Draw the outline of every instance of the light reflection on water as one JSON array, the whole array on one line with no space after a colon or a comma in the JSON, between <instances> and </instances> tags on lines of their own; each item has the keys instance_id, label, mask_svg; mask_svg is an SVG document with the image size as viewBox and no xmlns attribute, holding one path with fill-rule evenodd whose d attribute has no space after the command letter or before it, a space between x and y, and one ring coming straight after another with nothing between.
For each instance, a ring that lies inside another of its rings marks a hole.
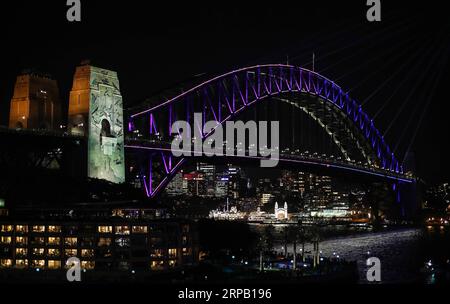
<instances>
[{"instance_id":1,"label":"light reflection on water","mask_svg":"<svg viewBox=\"0 0 450 304\"><path fill-rule=\"evenodd\" d=\"M348 261L356 261L357 263L360 276L360 283L366 283L366 272L367 270L366 261L368 257L378 257L381 262L381 269L382 283L410 282L419 280L419 268L416 266L420 264L420 256L417 254L423 234L422 229L403 229L403 230L379 232L371 232L367 234L339 237L325 240L320 243L320 249L324 257L333 257L333 252L340 257ZM312 244L307 244L305 248L305 252L312 252ZM280 252L282 245L278 244L276 249ZM292 246L288 246L289 252L292 252Z\"/></svg>"}]
</instances>

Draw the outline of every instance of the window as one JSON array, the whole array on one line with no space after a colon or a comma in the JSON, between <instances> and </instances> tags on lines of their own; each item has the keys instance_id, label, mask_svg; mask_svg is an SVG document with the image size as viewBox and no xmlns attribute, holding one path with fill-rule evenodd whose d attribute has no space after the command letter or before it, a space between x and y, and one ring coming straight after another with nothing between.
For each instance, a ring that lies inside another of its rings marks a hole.
<instances>
[{"instance_id":1,"label":"window","mask_svg":"<svg viewBox=\"0 0 450 304\"><path fill-rule=\"evenodd\" d=\"M110 246L111 244L111 238L99 238L98 246Z\"/></svg>"},{"instance_id":2,"label":"window","mask_svg":"<svg viewBox=\"0 0 450 304\"><path fill-rule=\"evenodd\" d=\"M26 257L28 253L27 248L16 248L16 256L19 257Z\"/></svg>"},{"instance_id":3,"label":"window","mask_svg":"<svg viewBox=\"0 0 450 304\"><path fill-rule=\"evenodd\" d=\"M148 232L147 226L133 226L132 228L132 232L135 233L147 233L147 230Z\"/></svg>"},{"instance_id":4,"label":"window","mask_svg":"<svg viewBox=\"0 0 450 304\"><path fill-rule=\"evenodd\" d=\"M65 256L68 257L72 257L77 256L77 250L75 249L65 249Z\"/></svg>"},{"instance_id":5,"label":"window","mask_svg":"<svg viewBox=\"0 0 450 304\"><path fill-rule=\"evenodd\" d=\"M169 259L168 264L170 268L176 267L177 263L176 260L170 260Z\"/></svg>"},{"instance_id":6,"label":"window","mask_svg":"<svg viewBox=\"0 0 450 304\"><path fill-rule=\"evenodd\" d=\"M16 245L27 245L28 243L28 239L27 237L17 236L16 239Z\"/></svg>"},{"instance_id":7,"label":"window","mask_svg":"<svg viewBox=\"0 0 450 304\"><path fill-rule=\"evenodd\" d=\"M1 259L0 262L0 268L7 268L12 267L12 260L10 259Z\"/></svg>"},{"instance_id":8,"label":"window","mask_svg":"<svg viewBox=\"0 0 450 304\"><path fill-rule=\"evenodd\" d=\"M1 232L12 232L13 228L13 226L11 225L1 225Z\"/></svg>"},{"instance_id":9,"label":"window","mask_svg":"<svg viewBox=\"0 0 450 304\"><path fill-rule=\"evenodd\" d=\"M164 252L163 249L153 249L151 252L151 257L158 258L160 258L164 256Z\"/></svg>"},{"instance_id":10,"label":"window","mask_svg":"<svg viewBox=\"0 0 450 304\"><path fill-rule=\"evenodd\" d=\"M16 232L19 233L27 233L28 231L28 226L24 225L16 225Z\"/></svg>"},{"instance_id":11,"label":"window","mask_svg":"<svg viewBox=\"0 0 450 304\"><path fill-rule=\"evenodd\" d=\"M81 266L82 268L87 270L94 269L95 267L95 262L93 261L81 261Z\"/></svg>"},{"instance_id":12,"label":"window","mask_svg":"<svg viewBox=\"0 0 450 304\"><path fill-rule=\"evenodd\" d=\"M48 226L48 232L53 233L60 233L61 231L61 226L57 226L51 225L52 226Z\"/></svg>"},{"instance_id":13,"label":"window","mask_svg":"<svg viewBox=\"0 0 450 304\"><path fill-rule=\"evenodd\" d=\"M56 257L60 256L60 250L56 248L52 248L48 249L48 256L51 257Z\"/></svg>"},{"instance_id":14,"label":"window","mask_svg":"<svg viewBox=\"0 0 450 304\"><path fill-rule=\"evenodd\" d=\"M33 248L32 250L32 254L35 256L43 256L45 251L45 249L43 248Z\"/></svg>"},{"instance_id":15,"label":"window","mask_svg":"<svg viewBox=\"0 0 450 304\"><path fill-rule=\"evenodd\" d=\"M45 226L41 225L34 225L32 228L32 232L38 233L42 233L45 232Z\"/></svg>"},{"instance_id":16,"label":"window","mask_svg":"<svg viewBox=\"0 0 450 304\"><path fill-rule=\"evenodd\" d=\"M152 270L160 270L164 269L164 261L152 261L150 265Z\"/></svg>"},{"instance_id":17,"label":"window","mask_svg":"<svg viewBox=\"0 0 450 304\"><path fill-rule=\"evenodd\" d=\"M94 256L94 250L92 249L82 249L81 252L81 256L83 257L90 258Z\"/></svg>"},{"instance_id":18,"label":"window","mask_svg":"<svg viewBox=\"0 0 450 304\"><path fill-rule=\"evenodd\" d=\"M28 266L28 260L24 259L17 259L15 262L15 267L21 269L27 268Z\"/></svg>"},{"instance_id":19,"label":"window","mask_svg":"<svg viewBox=\"0 0 450 304\"><path fill-rule=\"evenodd\" d=\"M186 256L190 255L190 248L188 248L184 247L183 249L182 247L182 253L185 257Z\"/></svg>"},{"instance_id":20,"label":"window","mask_svg":"<svg viewBox=\"0 0 450 304\"><path fill-rule=\"evenodd\" d=\"M182 228L182 232L185 233L189 233L189 225L183 225Z\"/></svg>"},{"instance_id":21,"label":"window","mask_svg":"<svg viewBox=\"0 0 450 304\"><path fill-rule=\"evenodd\" d=\"M130 245L130 239L127 237L120 237L122 238L117 238L116 241L116 245L120 247L129 247Z\"/></svg>"},{"instance_id":22,"label":"window","mask_svg":"<svg viewBox=\"0 0 450 304\"><path fill-rule=\"evenodd\" d=\"M60 237L49 237L48 240L48 245L59 245L60 243Z\"/></svg>"},{"instance_id":23,"label":"window","mask_svg":"<svg viewBox=\"0 0 450 304\"><path fill-rule=\"evenodd\" d=\"M188 241L187 236L182 236L182 244L185 245L186 245Z\"/></svg>"},{"instance_id":24,"label":"window","mask_svg":"<svg viewBox=\"0 0 450 304\"><path fill-rule=\"evenodd\" d=\"M115 232L116 234L125 235L129 235L130 233L130 231L129 226L116 226L115 228Z\"/></svg>"},{"instance_id":25,"label":"window","mask_svg":"<svg viewBox=\"0 0 450 304\"><path fill-rule=\"evenodd\" d=\"M77 244L77 238L75 237L68 237L70 238L65 238L65 240L64 244L67 246L76 246Z\"/></svg>"},{"instance_id":26,"label":"window","mask_svg":"<svg viewBox=\"0 0 450 304\"><path fill-rule=\"evenodd\" d=\"M43 237L33 237L31 240L31 244L36 245L44 245L45 241L45 238Z\"/></svg>"},{"instance_id":27,"label":"window","mask_svg":"<svg viewBox=\"0 0 450 304\"><path fill-rule=\"evenodd\" d=\"M10 244L12 239L10 238L12 237L6 236L7 237L3 236L0 239L0 244Z\"/></svg>"},{"instance_id":28,"label":"window","mask_svg":"<svg viewBox=\"0 0 450 304\"><path fill-rule=\"evenodd\" d=\"M112 226L98 226L98 232L101 233L112 233Z\"/></svg>"},{"instance_id":29,"label":"window","mask_svg":"<svg viewBox=\"0 0 450 304\"><path fill-rule=\"evenodd\" d=\"M168 250L168 254L169 258L176 258L177 256L177 249L173 248L172 248Z\"/></svg>"},{"instance_id":30,"label":"window","mask_svg":"<svg viewBox=\"0 0 450 304\"><path fill-rule=\"evenodd\" d=\"M81 239L81 246L87 247L91 247L95 245L95 238L89 237L85 237Z\"/></svg>"},{"instance_id":31,"label":"window","mask_svg":"<svg viewBox=\"0 0 450 304\"><path fill-rule=\"evenodd\" d=\"M57 260L49 260L48 263L48 268L51 269L57 269L61 268L61 261Z\"/></svg>"},{"instance_id":32,"label":"window","mask_svg":"<svg viewBox=\"0 0 450 304\"><path fill-rule=\"evenodd\" d=\"M45 267L45 260L32 260L31 263L31 267L36 268L41 268Z\"/></svg>"}]
</instances>

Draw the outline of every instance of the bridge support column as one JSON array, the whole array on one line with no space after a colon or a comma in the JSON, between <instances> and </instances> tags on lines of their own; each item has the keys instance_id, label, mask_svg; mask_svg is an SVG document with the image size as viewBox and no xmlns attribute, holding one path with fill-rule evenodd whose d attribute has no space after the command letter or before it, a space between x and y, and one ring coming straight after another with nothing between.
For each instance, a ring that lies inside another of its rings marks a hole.
<instances>
[{"instance_id":1,"label":"bridge support column","mask_svg":"<svg viewBox=\"0 0 450 304\"><path fill-rule=\"evenodd\" d=\"M84 63L76 69L73 83L73 87L70 94L69 109L69 118L68 131L74 134L88 137L88 177L102 179L110 181L114 183L125 183L124 135L122 97L120 93L118 76L116 72L91 66L89 63Z\"/></svg>"}]
</instances>

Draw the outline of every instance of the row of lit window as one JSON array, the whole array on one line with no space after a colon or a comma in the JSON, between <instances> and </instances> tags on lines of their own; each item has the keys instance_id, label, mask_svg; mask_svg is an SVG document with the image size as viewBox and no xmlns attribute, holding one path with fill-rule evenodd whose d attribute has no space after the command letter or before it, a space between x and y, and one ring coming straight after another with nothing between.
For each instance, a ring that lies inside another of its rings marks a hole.
<instances>
[{"instance_id":1,"label":"row of lit window","mask_svg":"<svg viewBox=\"0 0 450 304\"><path fill-rule=\"evenodd\" d=\"M28 267L39 269L50 269L52 270L57 269L61 269L62 264L60 260L48 260L46 265L46 260L36 260L18 259L14 260L10 259L0 259L0 268L10 268L14 267L20 269L30 268ZM158 270L163 269L167 266L171 268L177 266L177 260L170 260L166 261L150 261L150 268L153 270ZM81 261L81 269L95 269L95 261ZM67 266L64 267L67 268Z\"/></svg>"},{"instance_id":2,"label":"row of lit window","mask_svg":"<svg viewBox=\"0 0 450 304\"><path fill-rule=\"evenodd\" d=\"M53 225L49 226L39 225L34 225L29 227L28 225L11 225L0 225L0 232L9 232L26 233L30 232L37 233L42 233L46 232L53 233L61 233L61 226L57 226ZM115 226L115 234L121 234L126 235L131 233L148 233L148 226L130 226L124 225L120 226ZM113 226L109 225L98 226L98 233L113 233ZM189 226L185 224L182 228L183 233L189 232Z\"/></svg>"},{"instance_id":3,"label":"row of lit window","mask_svg":"<svg viewBox=\"0 0 450 304\"><path fill-rule=\"evenodd\" d=\"M43 245L47 243L47 245L60 245L61 243L61 238L59 237L50 237L46 238L42 237L34 237L31 243L36 244ZM77 244L77 238L75 237L68 237L64 238L64 245L69 246L76 246ZM16 243L16 245L27 245L28 243L28 238L26 237L17 236L15 239ZM11 236L1 236L0 239L0 244L11 244L13 239ZM47 239L47 242L44 240Z\"/></svg>"},{"instance_id":4,"label":"row of lit window","mask_svg":"<svg viewBox=\"0 0 450 304\"><path fill-rule=\"evenodd\" d=\"M36 233L44 233L46 230L46 226L42 225L32 225L30 230L28 225L15 225L15 231L19 233L27 233L30 231ZM61 226L57 226L51 225L53 226L47 226L47 232L54 233L60 233L61 231ZM14 226L12 225L1 225L0 228L0 232L11 232L14 230Z\"/></svg>"},{"instance_id":5,"label":"row of lit window","mask_svg":"<svg viewBox=\"0 0 450 304\"><path fill-rule=\"evenodd\" d=\"M10 259L0 259L0 268L9 268L13 267L21 269L27 268L29 267L34 268L45 269L43 268L52 269L60 269L62 264L60 260L48 260L46 266L46 261L41 259L32 260L24 259L18 259L14 260ZM81 268L86 269L95 269L95 261L81 261ZM13 262L15 262L14 264L13 266Z\"/></svg>"},{"instance_id":6,"label":"row of lit window","mask_svg":"<svg viewBox=\"0 0 450 304\"><path fill-rule=\"evenodd\" d=\"M28 255L29 251L33 256L44 256L45 254L45 248L32 248L30 251L27 248L16 248L15 252L16 256L20 256L24 257ZM47 256L50 257L57 257L61 255L61 250L56 248L49 248L51 249L47 249ZM92 249L82 249L80 250L82 258L83 257L88 258L94 257L94 250ZM78 251L76 250L78 249L66 249L63 251L65 256L68 257L77 256Z\"/></svg>"},{"instance_id":7,"label":"row of lit window","mask_svg":"<svg viewBox=\"0 0 450 304\"><path fill-rule=\"evenodd\" d=\"M61 243L61 237L31 237L30 242L28 237L16 236L15 239L15 246L27 246L29 242L34 245L44 246L46 244L49 246L59 246ZM67 237L63 238L64 242L63 244L67 247L76 247L78 243L78 237ZM116 239L116 244L121 247L126 247L130 246L131 242L130 237L121 237ZM100 247L105 246L110 246L112 242L112 238L99 237L97 245ZM0 236L0 244L7 245L11 245L15 237L7 236ZM151 244L158 244L162 242L162 238L152 237L151 240ZM92 246L94 243L93 239L88 242L84 241L81 242L81 246ZM186 245L188 241L187 237L183 235L182 240L182 245Z\"/></svg>"},{"instance_id":8,"label":"row of lit window","mask_svg":"<svg viewBox=\"0 0 450 304\"><path fill-rule=\"evenodd\" d=\"M129 235L131 232L134 233L147 233L148 231L148 227L146 226L133 226L132 225L131 230L129 226L125 225L121 226L115 226L115 234L125 235ZM101 233L109 233L109 234L113 233L113 226L98 226L98 232Z\"/></svg>"}]
</instances>

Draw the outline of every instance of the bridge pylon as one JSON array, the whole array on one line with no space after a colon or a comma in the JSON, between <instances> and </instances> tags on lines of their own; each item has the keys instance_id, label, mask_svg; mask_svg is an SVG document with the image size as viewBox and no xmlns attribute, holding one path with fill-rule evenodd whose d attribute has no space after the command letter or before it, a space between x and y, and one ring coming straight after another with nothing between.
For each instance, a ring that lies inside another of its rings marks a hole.
<instances>
[{"instance_id":1,"label":"bridge pylon","mask_svg":"<svg viewBox=\"0 0 450 304\"><path fill-rule=\"evenodd\" d=\"M71 134L85 136L88 138L87 152L88 158L88 177L102 179L117 183L125 182L124 132L123 125L123 106L118 77L116 72L92 66L89 62L85 62L76 68L69 103L68 129Z\"/></svg>"}]
</instances>

